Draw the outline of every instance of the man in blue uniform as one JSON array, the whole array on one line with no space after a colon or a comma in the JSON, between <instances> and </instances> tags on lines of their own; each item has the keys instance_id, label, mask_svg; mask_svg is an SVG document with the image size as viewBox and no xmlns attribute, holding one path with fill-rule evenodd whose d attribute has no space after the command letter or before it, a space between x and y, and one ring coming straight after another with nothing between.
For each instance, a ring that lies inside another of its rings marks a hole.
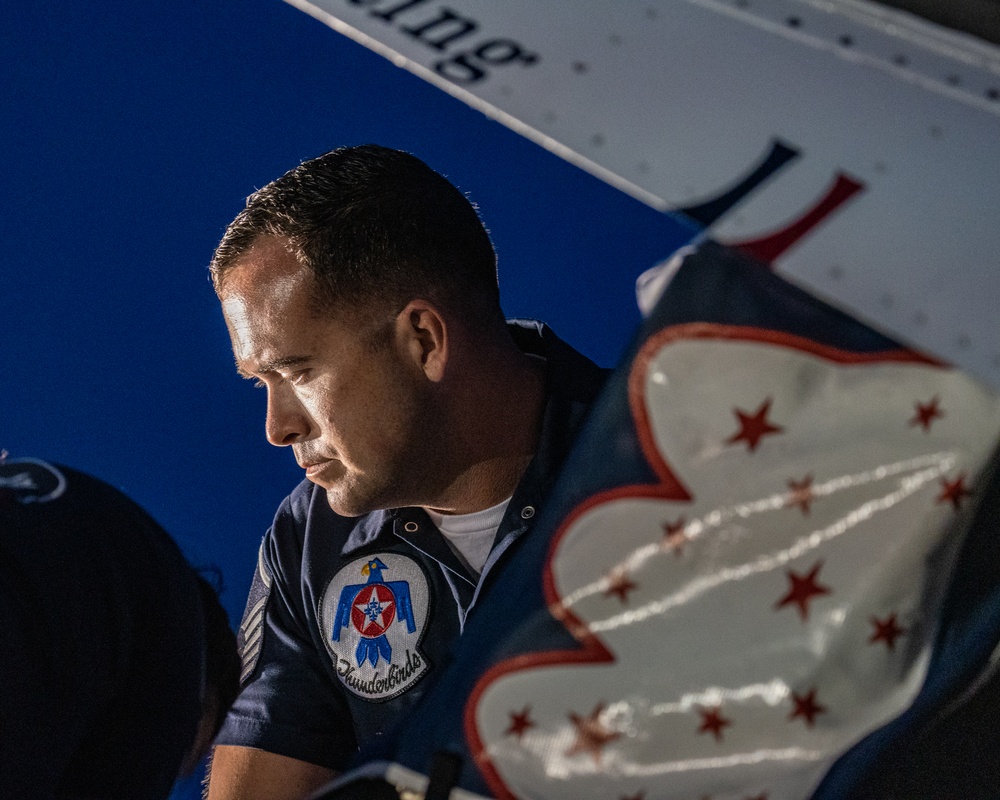
<instances>
[{"instance_id":1,"label":"man in blue uniform","mask_svg":"<svg viewBox=\"0 0 1000 800\"><path fill-rule=\"evenodd\" d=\"M83 473L32 458L0 459L0 631L0 797L39 800L66 798L163 800L180 774L189 772L205 753L238 689L238 661L235 639L213 589L189 565L167 533L138 506L115 489Z\"/></svg>"},{"instance_id":2,"label":"man in blue uniform","mask_svg":"<svg viewBox=\"0 0 1000 800\"><path fill-rule=\"evenodd\" d=\"M356 751L399 723L440 674L477 598L514 555L546 495L583 417L606 374L538 323L507 324L500 309L494 249L472 205L450 183L411 155L375 146L336 150L302 165L253 195L226 232L211 265L230 335L239 372L268 389L266 436L273 445L291 447L307 478L282 504L264 541L240 632L245 686L217 742L209 787L212 798L301 798L343 769Z\"/></svg>"}]
</instances>

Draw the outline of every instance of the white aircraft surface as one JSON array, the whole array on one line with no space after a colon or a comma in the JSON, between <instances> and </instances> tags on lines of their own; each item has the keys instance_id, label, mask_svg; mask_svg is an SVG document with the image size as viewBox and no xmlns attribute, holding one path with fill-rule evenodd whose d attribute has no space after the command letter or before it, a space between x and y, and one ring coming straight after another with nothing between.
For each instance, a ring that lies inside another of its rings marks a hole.
<instances>
[{"instance_id":1,"label":"white aircraft surface","mask_svg":"<svg viewBox=\"0 0 1000 800\"><path fill-rule=\"evenodd\" d=\"M899 339L956 364L996 386L1000 384L1000 328L995 310L1000 303L1000 47L971 35L949 30L907 13L863 0L584 0L559 3L536 0L289 0L292 4L649 205L668 213L687 210L717 240L730 244L755 243L754 252L790 280Z\"/></svg>"}]
</instances>

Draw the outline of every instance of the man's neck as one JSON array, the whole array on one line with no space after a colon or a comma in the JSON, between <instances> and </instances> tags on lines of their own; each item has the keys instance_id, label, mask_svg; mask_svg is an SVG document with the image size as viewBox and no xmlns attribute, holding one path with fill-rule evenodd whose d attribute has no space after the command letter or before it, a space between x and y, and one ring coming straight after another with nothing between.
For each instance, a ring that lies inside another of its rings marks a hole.
<instances>
[{"instance_id":1,"label":"man's neck","mask_svg":"<svg viewBox=\"0 0 1000 800\"><path fill-rule=\"evenodd\" d=\"M431 506L444 513L459 514L481 511L503 501L514 493L537 449L545 400L545 367L543 361L526 355L517 350L505 348L492 354L491 360L478 379L465 387L455 422L456 436L450 438L456 462L461 465L454 478Z\"/></svg>"}]
</instances>

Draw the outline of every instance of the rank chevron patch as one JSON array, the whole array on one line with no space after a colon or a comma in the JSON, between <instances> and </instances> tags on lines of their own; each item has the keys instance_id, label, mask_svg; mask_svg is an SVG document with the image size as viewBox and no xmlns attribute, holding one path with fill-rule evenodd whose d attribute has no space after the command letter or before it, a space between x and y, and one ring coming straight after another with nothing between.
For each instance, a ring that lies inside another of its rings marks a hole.
<instances>
[{"instance_id":1,"label":"rank chevron patch","mask_svg":"<svg viewBox=\"0 0 1000 800\"><path fill-rule=\"evenodd\" d=\"M582 644L579 650L530 653L496 665L479 680L466 708L466 739L491 790L499 798L749 798L799 800L810 795L838 755L909 706L925 678L944 577L961 537L950 535L975 503L977 477L1000 433L999 398L966 377L909 351L853 353L773 330L704 323L674 325L651 337L634 361L628 396L642 451L660 483L612 489L587 500L568 516L553 538L543 580L549 609Z\"/></svg>"},{"instance_id":2,"label":"rank chevron patch","mask_svg":"<svg viewBox=\"0 0 1000 800\"><path fill-rule=\"evenodd\" d=\"M265 538L258 552L258 562L242 621L237 634L237 644L241 658L241 683L245 683L252 674L257 664L263 643L264 619L272 582L272 577L264 561Z\"/></svg>"}]
</instances>

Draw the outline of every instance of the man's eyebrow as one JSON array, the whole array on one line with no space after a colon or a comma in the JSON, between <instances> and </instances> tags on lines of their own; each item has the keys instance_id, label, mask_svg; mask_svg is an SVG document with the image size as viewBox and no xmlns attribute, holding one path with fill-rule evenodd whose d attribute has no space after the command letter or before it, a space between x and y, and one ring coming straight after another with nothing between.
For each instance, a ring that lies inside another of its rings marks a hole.
<instances>
[{"instance_id":1,"label":"man's eyebrow","mask_svg":"<svg viewBox=\"0 0 1000 800\"><path fill-rule=\"evenodd\" d=\"M252 379L258 376L275 372L282 369L303 364L310 360L309 356L299 355L301 356L288 356L274 359L263 362L257 365L255 370L251 372L237 361L236 366L236 370L239 375L246 379Z\"/></svg>"}]
</instances>

